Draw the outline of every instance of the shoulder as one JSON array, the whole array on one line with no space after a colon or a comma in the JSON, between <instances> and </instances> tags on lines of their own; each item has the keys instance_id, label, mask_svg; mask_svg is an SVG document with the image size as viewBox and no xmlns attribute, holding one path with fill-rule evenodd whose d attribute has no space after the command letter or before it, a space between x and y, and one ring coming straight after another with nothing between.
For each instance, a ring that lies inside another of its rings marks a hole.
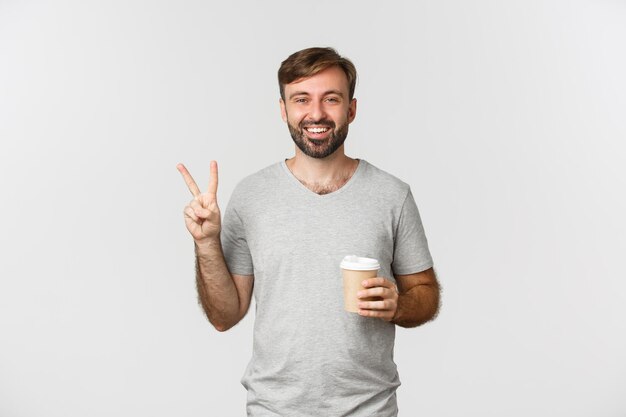
<instances>
[{"instance_id":1,"label":"shoulder","mask_svg":"<svg viewBox=\"0 0 626 417\"><path fill-rule=\"evenodd\" d=\"M410 186L402 180L386 171L377 167L371 163L364 160L365 164L365 170L364 175L370 188L378 193L381 193L384 198L394 200L404 200L410 190Z\"/></svg>"},{"instance_id":2,"label":"shoulder","mask_svg":"<svg viewBox=\"0 0 626 417\"><path fill-rule=\"evenodd\" d=\"M280 162L268 166L253 173L246 176L238 182L232 192L231 199L234 203L245 203L247 201L253 201L259 197L259 196L268 192L268 188L275 184L280 172Z\"/></svg>"},{"instance_id":3,"label":"shoulder","mask_svg":"<svg viewBox=\"0 0 626 417\"><path fill-rule=\"evenodd\" d=\"M272 180L276 179L279 173L280 167L280 162L277 162L259 170L245 177L237 184L236 189L240 189L243 191L248 190Z\"/></svg>"}]
</instances>

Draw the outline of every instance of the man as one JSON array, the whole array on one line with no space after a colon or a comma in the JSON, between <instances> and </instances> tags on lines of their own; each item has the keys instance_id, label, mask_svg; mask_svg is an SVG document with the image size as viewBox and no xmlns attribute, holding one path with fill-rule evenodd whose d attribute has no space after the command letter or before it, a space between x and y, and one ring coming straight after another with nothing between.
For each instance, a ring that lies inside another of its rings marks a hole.
<instances>
[{"instance_id":1,"label":"man","mask_svg":"<svg viewBox=\"0 0 626 417\"><path fill-rule=\"evenodd\" d=\"M400 383L393 357L395 326L414 327L435 318L439 303L439 288L417 207L408 185L365 161L346 156L343 150L349 124L355 119L357 103L354 97L356 71L352 63L329 48L309 48L293 54L283 62L278 72L281 114L296 145L295 156L270 166L244 179L234 190L222 222L216 199L218 172L216 161L211 161L209 190L202 194L184 165L178 166L194 198L184 211L186 225L195 242L198 293L204 312L218 331L226 331L245 317L254 290L256 309L252 358L241 381L248 391L247 412L253 416L397 416L396 390ZM378 277L365 280L359 298L376 297L376 301L360 301L358 314L346 312L343 307L342 279L339 265L343 257L351 254L378 259L381 266Z\"/></svg>"}]
</instances>

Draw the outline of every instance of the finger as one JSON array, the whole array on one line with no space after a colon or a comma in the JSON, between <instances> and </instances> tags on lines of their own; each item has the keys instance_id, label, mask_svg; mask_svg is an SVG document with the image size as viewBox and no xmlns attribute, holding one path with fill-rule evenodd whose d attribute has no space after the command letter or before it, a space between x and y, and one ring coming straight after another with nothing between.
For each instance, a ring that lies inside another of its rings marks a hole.
<instances>
[{"instance_id":1,"label":"finger","mask_svg":"<svg viewBox=\"0 0 626 417\"><path fill-rule=\"evenodd\" d=\"M218 182L218 169L217 162L215 161L211 161L210 166L210 178L209 182L208 193L214 196L217 194Z\"/></svg>"},{"instance_id":2,"label":"finger","mask_svg":"<svg viewBox=\"0 0 626 417\"><path fill-rule=\"evenodd\" d=\"M208 218L210 214L209 210L202 206L198 200L192 200L192 201L189 206L190 206L193 211L194 211L195 215L202 219L204 219Z\"/></svg>"},{"instance_id":3,"label":"finger","mask_svg":"<svg viewBox=\"0 0 626 417\"><path fill-rule=\"evenodd\" d=\"M196 197L200 195L201 193L197 185L187 169L186 168L181 162L177 166L178 171L182 174L184 180L193 196Z\"/></svg>"},{"instance_id":4,"label":"finger","mask_svg":"<svg viewBox=\"0 0 626 417\"><path fill-rule=\"evenodd\" d=\"M386 293L387 289L383 287L375 287L366 290L362 290L357 293L358 298L380 297L384 297Z\"/></svg>"},{"instance_id":5,"label":"finger","mask_svg":"<svg viewBox=\"0 0 626 417\"><path fill-rule=\"evenodd\" d=\"M360 309L358 312L359 315L367 317L372 317L384 319L384 320L389 321L393 318L392 317L391 313L387 311L377 310L366 310Z\"/></svg>"},{"instance_id":6,"label":"finger","mask_svg":"<svg viewBox=\"0 0 626 417\"><path fill-rule=\"evenodd\" d=\"M367 279L362 282L362 286L366 288L375 287L384 287L391 288L394 286L393 285L390 281L383 277L377 277L373 278Z\"/></svg>"},{"instance_id":7,"label":"finger","mask_svg":"<svg viewBox=\"0 0 626 417\"><path fill-rule=\"evenodd\" d=\"M192 200L189 204L194 210L203 208L204 207L202 203L202 195L201 195L196 198Z\"/></svg>"},{"instance_id":8,"label":"finger","mask_svg":"<svg viewBox=\"0 0 626 417\"><path fill-rule=\"evenodd\" d=\"M376 310L391 310L392 308L391 303L388 301L383 300L381 301L363 301L358 303L358 307L361 309Z\"/></svg>"},{"instance_id":9,"label":"finger","mask_svg":"<svg viewBox=\"0 0 626 417\"><path fill-rule=\"evenodd\" d=\"M195 213L193 209L189 206L187 206L184 211L185 216L190 218L195 222L201 225L202 221Z\"/></svg>"}]
</instances>

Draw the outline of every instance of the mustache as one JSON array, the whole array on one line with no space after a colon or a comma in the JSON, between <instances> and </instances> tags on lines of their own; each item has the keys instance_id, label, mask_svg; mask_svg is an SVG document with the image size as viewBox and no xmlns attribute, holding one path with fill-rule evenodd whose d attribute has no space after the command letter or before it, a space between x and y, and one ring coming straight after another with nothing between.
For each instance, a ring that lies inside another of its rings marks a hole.
<instances>
[{"instance_id":1,"label":"mustache","mask_svg":"<svg viewBox=\"0 0 626 417\"><path fill-rule=\"evenodd\" d=\"M321 119L317 121L306 120L298 124L300 128L305 128L311 126L322 126L334 129L335 127L335 123L331 120L325 119Z\"/></svg>"}]
</instances>

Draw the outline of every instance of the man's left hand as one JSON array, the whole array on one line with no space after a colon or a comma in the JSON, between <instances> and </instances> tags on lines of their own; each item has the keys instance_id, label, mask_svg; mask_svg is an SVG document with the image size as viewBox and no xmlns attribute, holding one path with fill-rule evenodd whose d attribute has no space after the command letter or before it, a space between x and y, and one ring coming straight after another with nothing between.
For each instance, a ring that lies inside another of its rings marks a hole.
<instances>
[{"instance_id":1,"label":"man's left hand","mask_svg":"<svg viewBox=\"0 0 626 417\"><path fill-rule=\"evenodd\" d=\"M367 289L359 291L357 295L359 299L375 297L377 301L359 301L359 314L363 316L380 318L389 322L394 318L397 308L398 297L399 295L396 285L392 282L382 277L377 277L364 280L361 284Z\"/></svg>"}]
</instances>

